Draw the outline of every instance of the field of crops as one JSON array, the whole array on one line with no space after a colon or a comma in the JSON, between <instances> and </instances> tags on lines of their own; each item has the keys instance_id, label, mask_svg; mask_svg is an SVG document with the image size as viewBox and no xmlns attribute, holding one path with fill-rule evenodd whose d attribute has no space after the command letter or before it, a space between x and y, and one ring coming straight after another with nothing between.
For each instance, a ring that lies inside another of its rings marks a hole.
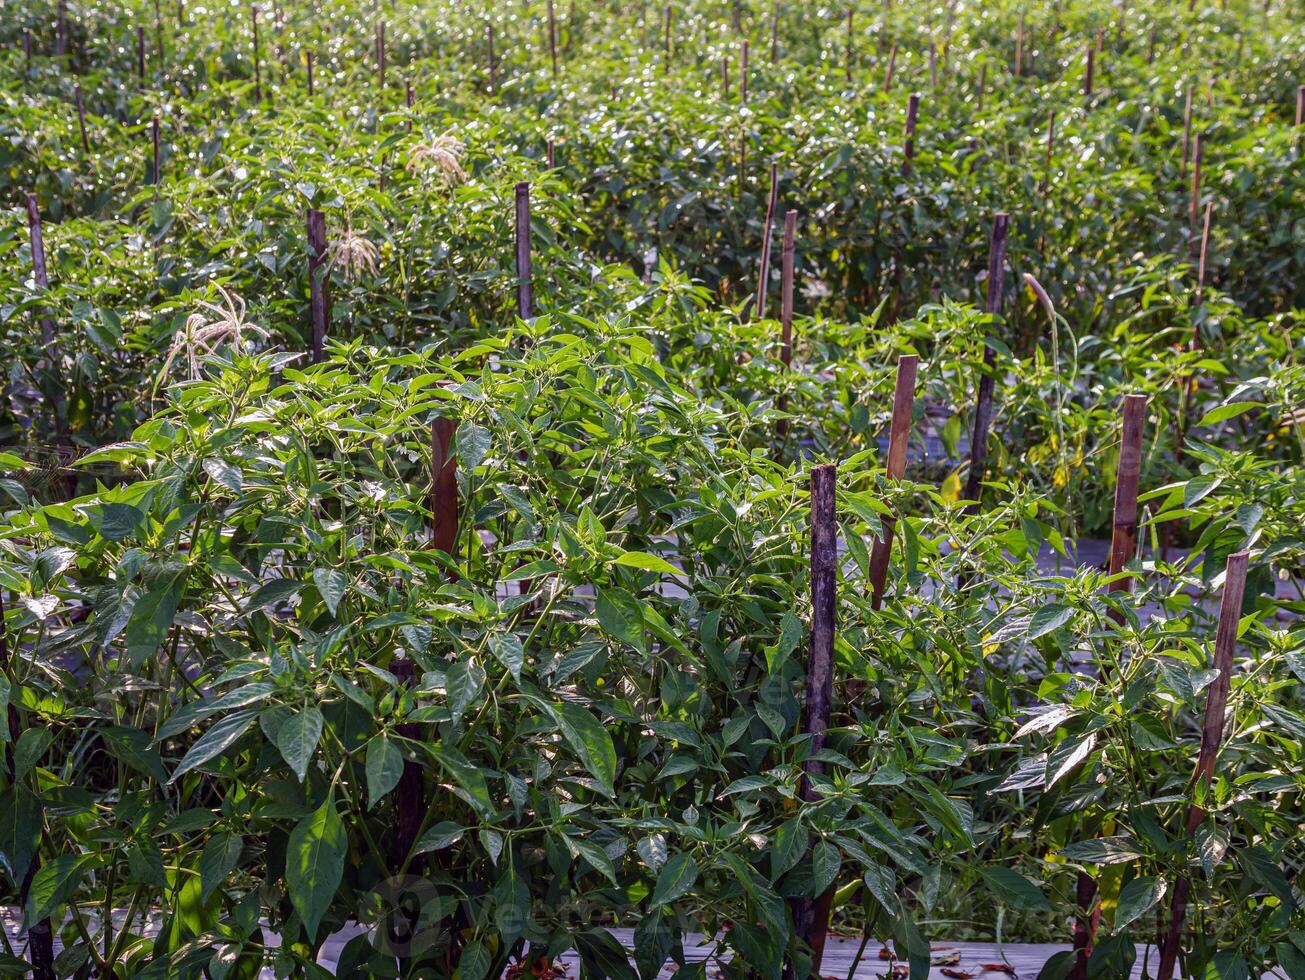
<instances>
[{"instance_id":1,"label":"field of crops","mask_svg":"<svg viewBox=\"0 0 1305 980\"><path fill-rule=\"evenodd\" d=\"M854 937L862 977L993 976L937 950L960 940L1059 943L1041 978L1305 978L1305 15L1301 0L855 0L853 7L802 0L257 0L11 0L0 9L0 597L0 918L0 976L235 979L328 976L317 956L344 929L338 977L552 978L565 955L587 979L818 977L827 935Z\"/></svg>"}]
</instances>

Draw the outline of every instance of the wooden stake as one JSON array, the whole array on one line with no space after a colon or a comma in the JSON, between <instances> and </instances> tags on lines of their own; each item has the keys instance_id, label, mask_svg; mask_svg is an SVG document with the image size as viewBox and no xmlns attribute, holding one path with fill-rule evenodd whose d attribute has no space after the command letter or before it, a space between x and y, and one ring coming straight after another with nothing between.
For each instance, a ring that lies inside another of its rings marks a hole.
<instances>
[{"instance_id":1,"label":"wooden stake","mask_svg":"<svg viewBox=\"0 0 1305 980\"><path fill-rule=\"evenodd\" d=\"M741 46L740 89L740 97L741 103L746 104L748 97L749 63L750 46L748 40L744 39Z\"/></svg>"},{"instance_id":2,"label":"wooden stake","mask_svg":"<svg viewBox=\"0 0 1305 980\"><path fill-rule=\"evenodd\" d=\"M310 98L314 95L314 54L311 50L306 53L306 71L307 93Z\"/></svg>"},{"instance_id":3,"label":"wooden stake","mask_svg":"<svg viewBox=\"0 0 1305 980\"><path fill-rule=\"evenodd\" d=\"M29 237L34 283L43 293L48 289L48 275L43 242L43 232L37 195L29 192L26 196L26 203L29 225ZM47 318L40 318L39 324L44 342L47 346L54 340L54 322Z\"/></svg>"},{"instance_id":4,"label":"wooden stake","mask_svg":"<svg viewBox=\"0 0 1305 980\"><path fill-rule=\"evenodd\" d=\"M1298 127L1305 125L1305 85L1299 85L1296 94L1296 101L1295 124Z\"/></svg>"},{"instance_id":5,"label":"wooden stake","mask_svg":"<svg viewBox=\"0 0 1305 980\"><path fill-rule=\"evenodd\" d=\"M907 450L910 436L918 362L918 356L912 354L899 357L890 425L888 453L886 463L886 478L891 481L900 480L904 476ZM869 571L872 609L877 610L881 608L885 589L896 519L892 517L882 517L882 536L875 539L871 551Z\"/></svg>"},{"instance_id":6,"label":"wooden stake","mask_svg":"<svg viewBox=\"0 0 1305 980\"><path fill-rule=\"evenodd\" d=\"M846 81L850 86L853 78L854 56L853 25L853 19L854 13L853 8L849 6L846 12Z\"/></svg>"},{"instance_id":7,"label":"wooden stake","mask_svg":"<svg viewBox=\"0 0 1305 980\"><path fill-rule=\"evenodd\" d=\"M1198 307L1203 301L1203 295L1207 277L1207 268L1208 248L1211 229L1213 201L1206 203L1200 246L1198 269L1198 283L1196 295L1196 303ZM1199 330L1194 327L1193 350L1199 346Z\"/></svg>"},{"instance_id":8,"label":"wooden stake","mask_svg":"<svg viewBox=\"0 0 1305 980\"><path fill-rule=\"evenodd\" d=\"M137 59L138 79L140 85L143 89L145 85L146 67L145 31L143 26L138 25L136 41L137 43Z\"/></svg>"},{"instance_id":9,"label":"wooden stake","mask_svg":"<svg viewBox=\"0 0 1305 980\"><path fill-rule=\"evenodd\" d=\"M531 239L530 184L526 182L518 182L515 189L515 263L518 280L517 295L517 315L523 320L528 320L534 317L534 307L531 262Z\"/></svg>"},{"instance_id":10,"label":"wooden stake","mask_svg":"<svg viewBox=\"0 0 1305 980\"><path fill-rule=\"evenodd\" d=\"M386 25L384 21L378 21L376 27L376 61L377 67L378 89L383 91L386 84Z\"/></svg>"},{"instance_id":11,"label":"wooden stake","mask_svg":"<svg viewBox=\"0 0 1305 980\"><path fill-rule=\"evenodd\" d=\"M161 181L160 134L159 118L156 116L152 118L151 129L152 159L151 182L155 188L155 196L158 197L158 188Z\"/></svg>"},{"instance_id":12,"label":"wooden stake","mask_svg":"<svg viewBox=\"0 0 1305 980\"><path fill-rule=\"evenodd\" d=\"M452 556L456 546L459 520L458 497L456 478L456 457L452 452L455 430L453 419L437 418L432 423L431 443L432 449L432 484L431 507L433 518L431 547Z\"/></svg>"},{"instance_id":13,"label":"wooden stake","mask_svg":"<svg viewBox=\"0 0 1305 980\"><path fill-rule=\"evenodd\" d=\"M1180 171L1181 176L1186 179L1190 155L1192 124L1193 87L1190 82L1186 87L1184 110L1184 124L1182 142L1182 157Z\"/></svg>"},{"instance_id":14,"label":"wooden stake","mask_svg":"<svg viewBox=\"0 0 1305 980\"><path fill-rule=\"evenodd\" d=\"M977 513L986 462L986 445L991 423L994 380L991 369L995 359L995 350L990 346L985 345L984 361L985 369L979 380L970 450L969 470L963 496L973 502L967 512ZM1001 313L1004 284L1004 270L1009 216L1003 212L995 215L991 233L985 311L995 316Z\"/></svg>"},{"instance_id":15,"label":"wooden stake","mask_svg":"<svg viewBox=\"0 0 1305 980\"><path fill-rule=\"evenodd\" d=\"M792 358L792 325L794 297L795 237L797 210L790 210L786 212L782 248L781 273L781 360L786 368L791 368Z\"/></svg>"},{"instance_id":16,"label":"wooden stake","mask_svg":"<svg viewBox=\"0 0 1305 980\"><path fill-rule=\"evenodd\" d=\"M780 16L780 5L779 0L774 0L771 27L771 63L778 62L778 40Z\"/></svg>"},{"instance_id":17,"label":"wooden stake","mask_svg":"<svg viewBox=\"0 0 1305 980\"><path fill-rule=\"evenodd\" d=\"M909 96L908 101L903 148L903 162L901 168L902 176L908 176L912 171L912 164L914 149L914 139L916 131L919 103L919 95L914 93Z\"/></svg>"},{"instance_id":18,"label":"wooden stake","mask_svg":"<svg viewBox=\"0 0 1305 980\"><path fill-rule=\"evenodd\" d=\"M1200 217L1201 183L1203 161L1205 149L1204 134L1198 132L1194 138L1193 156L1189 198L1189 230L1191 250L1195 253L1199 251L1198 224Z\"/></svg>"},{"instance_id":19,"label":"wooden stake","mask_svg":"<svg viewBox=\"0 0 1305 980\"><path fill-rule=\"evenodd\" d=\"M890 91L892 87L895 65L897 54L897 46L895 42L890 50L883 86L883 91L886 93Z\"/></svg>"},{"instance_id":20,"label":"wooden stake","mask_svg":"<svg viewBox=\"0 0 1305 980\"><path fill-rule=\"evenodd\" d=\"M664 59L663 72L669 72L671 57L672 8L671 4L667 3L665 7L664 24Z\"/></svg>"},{"instance_id":21,"label":"wooden stake","mask_svg":"<svg viewBox=\"0 0 1305 980\"><path fill-rule=\"evenodd\" d=\"M487 30L488 63L489 83L490 92L497 91L497 75L494 44L494 29L492 24L489 24Z\"/></svg>"},{"instance_id":22,"label":"wooden stake","mask_svg":"<svg viewBox=\"0 0 1305 980\"><path fill-rule=\"evenodd\" d=\"M81 140L83 147L84 153L90 154L90 147L86 123L84 103L82 90L80 84L76 84L74 91L74 99L78 118Z\"/></svg>"},{"instance_id":23,"label":"wooden stake","mask_svg":"<svg viewBox=\"0 0 1305 980\"><path fill-rule=\"evenodd\" d=\"M554 0L548 0L547 7L548 35L552 74L555 79L558 72L558 65Z\"/></svg>"},{"instance_id":24,"label":"wooden stake","mask_svg":"<svg viewBox=\"0 0 1305 980\"><path fill-rule=\"evenodd\" d=\"M931 42L928 49L928 59L931 89L936 89L938 84L937 65L936 45Z\"/></svg>"},{"instance_id":25,"label":"wooden stake","mask_svg":"<svg viewBox=\"0 0 1305 980\"><path fill-rule=\"evenodd\" d=\"M1213 667L1217 675L1208 690L1199 754L1193 779L1193 787L1208 786L1212 781L1216 759L1222 740L1233 663L1247 575L1248 551L1241 551L1228 556L1215 641ZM1184 875L1176 880L1171 902L1171 913L1168 929L1161 943L1157 980L1171 980L1180 950L1182 932L1190 890L1189 879ZM1192 837L1205 819L1205 809L1193 801L1189 806L1186 825L1186 837Z\"/></svg>"},{"instance_id":26,"label":"wooden stake","mask_svg":"<svg viewBox=\"0 0 1305 980\"><path fill-rule=\"evenodd\" d=\"M814 755L824 747L830 722L833 685L833 657L837 596L836 467L833 463L814 466L811 471L811 582L812 612L806 682L804 732L811 736L810 754ZM812 974L818 977L828 923L832 885L826 894L815 900L801 899L794 902L794 919L798 938L812 949ZM810 803L820 798L811 785L809 777L823 773L824 764L808 757L799 789L802 799Z\"/></svg>"},{"instance_id":27,"label":"wooden stake","mask_svg":"<svg viewBox=\"0 0 1305 980\"><path fill-rule=\"evenodd\" d=\"M725 100L729 98L731 83L731 77L730 62L727 55L722 55L721 60L722 92L722 96Z\"/></svg>"},{"instance_id":28,"label":"wooden stake","mask_svg":"<svg viewBox=\"0 0 1305 980\"><path fill-rule=\"evenodd\" d=\"M330 318L329 273L326 268L327 256L327 240L324 212L309 208L306 215L307 235L309 256L311 337L312 364L320 363L324 357L324 346Z\"/></svg>"},{"instance_id":29,"label":"wooden stake","mask_svg":"<svg viewBox=\"0 0 1305 980\"><path fill-rule=\"evenodd\" d=\"M756 306L755 315L757 319L764 319L766 315L771 245L773 221L777 205L778 181L777 162L772 162L770 172L770 185L760 257L759 275L756 296Z\"/></svg>"},{"instance_id":30,"label":"wooden stake","mask_svg":"<svg viewBox=\"0 0 1305 980\"><path fill-rule=\"evenodd\" d=\"M23 42L25 62L24 71L24 75L25 79L30 79L32 68L32 36L30 28L26 27L23 30Z\"/></svg>"},{"instance_id":31,"label":"wooden stake","mask_svg":"<svg viewBox=\"0 0 1305 980\"><path fill-rule=\"evenodd\" d=\"M1022 12L1019 18L1016 37L1014 75L1019 78L1022 74L1023 60L1023 53L1025 34L1025 17Z\"/></svg>"},{"instance_id":32,"label":"wooden stake","mask_svg":"<svg viewBox=\"0 0 1305 980\"><path fill-rule=\"evenodd\" d=\"M260 52L257 10L257 6L251 4L250 10L252 37L252 50L254 85L255 103L259 104L262 100L260 65Z\"/></svg>"},{"instance_id":33,"label":"wooden stake","mask_svg":"<svg viewBox=\"0 0 1305 980\"><path fill-rule=\"evenodd\" d=\"M1137 530L1138 496L1147 396L1139 394L1131 394L1124 397L1122 409L1122 427L1114 502L1112 536L1108 570L1111 577L1120 575L1134 551ZM1129 575L1111 583L1111 591L1132 591L1133 579ZM1118 624L1123 622L1123 615L1112 609L1111 616Z\"/></svg>"},{"instance_id":34,"label":"wooden stake","mask_svg":"<svg viewBox=\"0 0 1305 980\"><path fill-rule=\"evenodd\" d=\"M1051 175L1055 128L1055 112L1054 108L1048 111L1048 125L1045 146L1044 174L1040 190L1040 197L1045 201L1048 195Z\"/></svg>"},{"instance_id":35,"label":"wooden stake","mask_svg":"<svg viewBox=\"0 0 1305 980\"><path fill-rule=\"evenodd\" d=\"M1089 45L1086 51L1086 63L1083 92L1086 99L1090 100L1093 93L1094 67L1095 59L1095 49Z\"/></svg>"}]
</instances>

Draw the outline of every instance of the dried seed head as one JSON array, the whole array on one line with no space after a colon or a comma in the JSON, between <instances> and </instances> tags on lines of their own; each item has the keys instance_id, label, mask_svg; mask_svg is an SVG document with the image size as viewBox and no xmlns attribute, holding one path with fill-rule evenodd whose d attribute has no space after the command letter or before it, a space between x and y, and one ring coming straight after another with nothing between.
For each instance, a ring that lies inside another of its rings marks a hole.
<instances>
[{"instance_id":1,"label":"dried seed head","mask_svg":"<svg viewBox=\"0 0 1305 980\"><path fill-rule=\"evenodd\" d=\"M229 291L220 284L212 283L221 297L220 305L201 299L200 309L188 316L183 328L175 334L160 375L165 377L174 360L180 355L185 355L190 379L198 378L198 362L200 354L213 354L222 343L230 343L237 351L242 347L244 333L248 332L265 339L269 336L266 330L246 319L247 304L239 295Z\"/></svg>"},{"instance_id":2,"label":"dried seed head","mask_svg":"<svg viewBox=\"0 0 1305 980\"><path fill-rule=\"evenodd\" d=\"M464 143L449 133L445 133L426 143L419 144L412 149L407 165L409 172L416 172L420 170L436 170L444 184L449 185L466 180L466 175L461 164L461 160L464 152Z\"/></svg>"},{"instance_id":3,"label":"dried seed head","mask_svg":"<svg viewBox=\"0 0 1305 980\"><path fill-rule=\"evenodd\" d=\"M348 280L353 281L360 277L364 271L374 276L378 274L377 263L379 259L379 248L369 240L349 228L329 246L328 270L339 268Z\"/></svg>"}]
</instances>

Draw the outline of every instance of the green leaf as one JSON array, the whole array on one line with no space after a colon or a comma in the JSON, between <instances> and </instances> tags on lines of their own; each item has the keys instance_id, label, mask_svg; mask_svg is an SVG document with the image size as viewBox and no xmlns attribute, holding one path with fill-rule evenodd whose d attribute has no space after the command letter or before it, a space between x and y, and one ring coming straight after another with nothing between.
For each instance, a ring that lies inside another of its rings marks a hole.
<instances>
[{"instance_id":1,"label":"green leaf","mask_svg":"<svg viewBox=\"0 0 1305 980\"><path fill-rule=\"evenodd\" d=\"M243 490L243 473L239 466L221 459L212 458L204 461L202 465L205 472L215 481L238 495Z\"/></svg>"},{"instance_id":2,"label":"green leaf","mask_svg":"<svg viewBox=\"0 0 1305 980\"><path fill-rule=\"evenodd\" d=\"M510 673L516 682L520 683L525 657L521 640L513 633L493 633L489 638L488 645L493 655Z\"/></svg>"},{"instance_id":3,"label":"green leaf","mask_svg":"<svg viewBox=\"0 0 1305 980\"><path fill-rule=\"evenodd\" d=\"M238 835L224 832L215 834L205 845L201 853L199 864L201 879L201 902L206 904L214 891L237 866L243 849L243 839Z\"/></svg>"},{"instance_id":4,"label":"green leaf","mask_svg":"<svg viewBox=\"0 0 1305 980\"><path fill-rule=\"evenodd\" d=\"M313 581L330 613L334 616L348 586L348 578L344 572L338 569L324 568L315 568L312 573Z\"/></svg>"},{"instance_id":5,"label":"green leaf","mask_svg":"<svg viewBox=\"0 0 1305 980\"><path fill-rule=\"evenodd\" d=\"M323 715L319 709L311 705L286 719L275 732L274 741L283 758L302 783L313 754L321 737L324 725Z\"/></svg>"},{"instance_id":6,"label":"green leaf","mask_svg":"<svg viewBox=\"0 0 1305 980\"><path fill-rule=\"evenodd\" d=\"M583 706L570 702L545 706L561 730L566 740L576 752L581 761L602 787L603 792L610 797L615 797L614 781L617 767L617 757L613 741L608 731L598 719Z\"/></svg>"},{"instance_id":7,"label":"green leaf","mask_svg":"<svg viewBox=\"0 0 1305 980\"><path fill-rule=\"evenodd\" d=\"M599 591L596 602L596 613L600 626L611 637L632 647L642 653L648 653L642 604L626 590L610 587Z\"/></svg>"},{"instance_id":8,"label":"green leaf","mask_svg":"<svg viewBox=\"0 0 1305 980\"><path fill-rule=\"evenodd\" d=\"M659 556L650 553L639 551L627 551L613 561L614 565L639 569L674 576L681 576L683 572Z\"/></svg>"},{"instance_id":9,"label":"green leaf","mask_svg":"<svg viewBox=\"0 0 1305 980\"><path fill-rule=\"evenodd\" d=\"M158 749L152 745L149 733L141 730L125 726L108 726L100 730L105 740L105 746L111 755L128 766L160 783L167 783L168 776Z\"/></svg>"},{"instance_id":10,"label":"green leaf","mask_svg":"<svg viewBox=\"0 0 1305 980\"><path fill-rule=\"evenodd\" d=\"M382 733L372 738L368 744L365 764L369 801L369 808L374 808L377 803L397 786L403 773L404 761L401 750L388 736Z\"/></svg>"},{"instance_id":11,"label":"green leaf","mask_svg":"<svg viewBox=\"0 0 1305 980\"><path fill-rule=\"evenodd\" d=\"M1057 604L1049 604L1038 609L1029 619L1027 635L1030 640L1038 638L1062 626L1073 618L1074 612L1073 608Z\"/></svg>"},{"instance_id":12,"label":"green leaf","mask_svg":"<svg viewBox=\"0 0 1305 980\"><path fill-rule=\"evenodd\" d=\"M492 446L492 433L486 428L470 423L464 423L458 427L455 442L456 453L459 470L471 474L487 456Z\"/></svg>"},{"instance_id":13,"label":"green leaf","mask_svg":"<svg viewBox=\"0 0 1305 980\"><path fill-rule=\"evenodd\" d=\"M1132 838L1125 836L1115 836L1077 842L1068 845L1059 852L1066 860L1096 865L1106 865L1132 862L1143 856Z\"/></svg>"},{"instance_id":14,"label":"green leaf","mask_svg":"<svg viewBox=\"0 0 1305 980\"><path fill-rule=\"evenodd\" d=\"M310 941L315 939L319 924L330 906L342 879L347 842L344 826L336 810L332 792L318 809L298 823L290 835L286 853L286 880L291 901L304 925Z\"/></svg>"},{"instance_id":15,"label":"green leaf","mask_svg":"<svg viewBox=\"0 0 1305 980\"><path fill-rule=\"evenodd\" d=\"M129 537L145 519L145 513L137 507L122 503L112 502L90 508L86 511L86 515L93 528L106 540L119 541Z\"/></svg>"},{"instance_id":16,"label":"green leaf","mask_svg":"<svg viewBox=\"0 0 1305 980\"><path fill-rule=\"evenodd\" d=\"M148 657L154 656L166 640L185 588L186 576L183 570L163 581L137 600L132 610L126 629L126 640L127 656L134 672L138 671Z\"/></svg>"},{"instance_id":17,"label":"green leaf","mask_svg":"<svg viewBox=\"0 0 1305 980\"><path fill-rule=\"evenodd\" d=\"M812 897L818 897L833 883L837 876L841 865L841 855L838 847L827 840L819 839L812 847Z\"/></svg>"},{"instance_id":18,"label":"green leaf","mask_svg":"<svg viewBox=\"0 0 1305 980\"><path fill-rule=\"evenodd\" d=\"M13 772L15 780L20 780L36 765L52 741L52 734L45 728L29 727L20 734L13 751Z\"/></svg>"},{"instance_id":19,"label":"green leaf","mask_svg":"<svg viewBox=\"0 0 1305 980\"><path fill-rule=\"evenodd\" d=\"M994 866L980 869L980 873L996 897L1007 904L1016 908L1032 910L1051 910L1053 907L1040 888L1026 877L1010 868Z\"/></svg>"},{"instance_id":20,"label":"green leaf","mask_svg":"<svg viewBox=\"0 0 1305 980\"><path fill-rule=\"evenodd\" d=\"M1113 926L1115 932L1119 932L1150 910L1163 898L1167 889L1166 880L1158 877L1146 876L1133 879L1123 886L1118 897Z\"/></svg>"},{"instance_id":21,"label":"green leaf","mask_svg":"<svg viewBox=\"0 0 1305 980\"><path fill-rule=\"evenodd\" d=\"M417 855L433 851L442 850L451 846L463 837L466 829L450 821L443 821L425 830L414 846L413 854Z\"/></svg>"},{"instance_id":22,"label":"green leaf","mask_svg":"<svg viewBox=\"0 0 1305 980\"><path fill-rule=\"evenodd\" d=\"M43 831L42 809L39 799L23 785L11 785L0 794L0 862L9 876L16 890L25 876L38 849Z\"/></svg>"},{"instance_id":23,"label":"green leaf","mask_svg":"<svg viewBox=\"0 0 1305 980\"><path fill-rule=\"evenodd\" d=\"M199 739L188 750L168 781L173 783L190 770L209 761L219 755L239 740L254 721L258 713L255 708L230 714L218 721Z\"/></svg>"},{"instance_id":24,"label":"green leaf","mask_svg":"<svg viewBox=\"0 0 1305 980\"><path fill-rule=\"evenodd\" d=\"M33 924L45 918L53 917L54 912L76 893L86 868L97 861L96 856L91 854L74 854L61 856L43 864L32 880L25 909L23 930L27 932Z\"/></svg>"},{"instance_id":25,"label":"green leaf","mask_svg":"<svg viewBox=\"0 0 1305 980\"><path fill-rule=\"evenodd\" d=\"M1253 409L1261 407L1257 402L1235 402L1216 407L1205 413L1197 424L1200 427L1217 424L1241 415Z\"/></svg>"},{"instance_id":26,"label":"green leaf","mask_svg":"<svg viewBox=\"0 0 1305 980\"><path fill-rule=\"evenodd\" d=\"M698 866L690 855L683 853L677 853L668 860L659 873L648 908L653 909L672 902L690 892L696 883L699 873Z\"/></svg>"}]
</instances>

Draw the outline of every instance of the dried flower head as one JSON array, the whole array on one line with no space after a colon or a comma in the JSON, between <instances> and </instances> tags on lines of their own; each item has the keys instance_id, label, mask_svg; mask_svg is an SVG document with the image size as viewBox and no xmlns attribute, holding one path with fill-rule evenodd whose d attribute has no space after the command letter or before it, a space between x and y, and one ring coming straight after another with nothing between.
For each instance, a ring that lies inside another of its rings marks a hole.
<instances>
[{"instance_id":1,"label":"dried flower head","mask_svg":"<svg viewBox=\"0 0 1305 980\"><path fill-rule=\"evenodd\" d=\"M426 143L422 143L413 148L407 164L409 172L428 169L437 170L445 184L449 185L467 179L461 163L465 145L451 134L445 133Z\"/></svg>"},{"instance_id":2,"label":"dried flower head","mask_svg":"<svg viewBox=\"0 0 1305 980\"><path fill-rule=\"evenodd\" d=\"M379 248L368 239L349 228L329 246L328 270L339 268L348 280L353 281L366 272L377 276L377 264L379 257Z\"/></svg>"},{"instance_id":3,"label":"dried flower head","mask_svg":"<svg viewBox=\"0 0 1305 980\"><path fill-rule=\"evenodd\" d=\"M198 358L200 354L213 354L222 343L229 343L238 350L246 332L267 338L267 331L246 319L247 304L239 295L229 291L220 284L213 283L221 298L221 304L200 300L200 309L188 317L183 328L175 334L160 375L165 377L174 360L181 354L185 353L189 378L198 378Z\"/></svg>"}]
</instances>

